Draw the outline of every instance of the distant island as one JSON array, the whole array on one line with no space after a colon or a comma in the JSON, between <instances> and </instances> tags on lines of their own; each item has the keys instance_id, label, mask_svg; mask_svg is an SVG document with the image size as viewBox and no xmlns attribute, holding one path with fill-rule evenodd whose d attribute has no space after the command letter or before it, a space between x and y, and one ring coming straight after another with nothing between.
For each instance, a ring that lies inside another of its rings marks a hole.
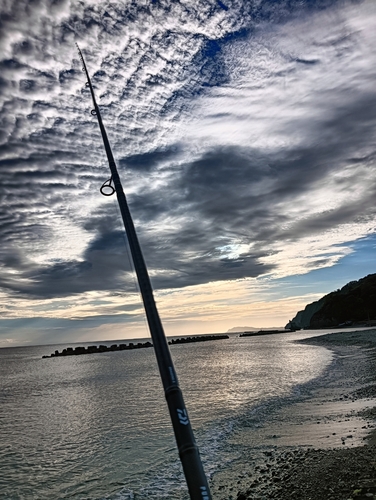
<instances>
[{"instance_id":1,"label":"distant island","mask_svg":"<svg viewBox=\"0 0 376 500\"><path fill-rule=\"evenodd\" d=\"M317 301L307 305L304 310L298 312L294 318L286 324L286 328L293 329L316 329L332 327L361 326L376 326L376 274L371 274L361 279L347 283L344 287L328 294Z\"/></svg>"}]
</instances>

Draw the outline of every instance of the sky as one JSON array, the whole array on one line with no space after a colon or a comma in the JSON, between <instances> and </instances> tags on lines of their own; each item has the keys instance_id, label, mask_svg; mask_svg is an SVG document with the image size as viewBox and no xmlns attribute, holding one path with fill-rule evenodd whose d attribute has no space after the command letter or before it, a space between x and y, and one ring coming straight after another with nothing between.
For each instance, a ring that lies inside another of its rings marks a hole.
<instances>
[{"instance_id":1,"label":"sky","mask_svg":"<svg viewBox=\"0 0 376 500\"><path fill-rule=\"evenodd\" d=\"M351 281L376 272L376 29L376 1L315 0L233 0L139 1L0 0L0 347L149 337L139 291L115 196L105 198L98 190L110 176L96 117L90 114L92 103L75 44L79 44L86 61L155 292L155 297L167 336L220 332L239 326L262 328L285 325L305 305Z\"/></svg>"}]
</instances>

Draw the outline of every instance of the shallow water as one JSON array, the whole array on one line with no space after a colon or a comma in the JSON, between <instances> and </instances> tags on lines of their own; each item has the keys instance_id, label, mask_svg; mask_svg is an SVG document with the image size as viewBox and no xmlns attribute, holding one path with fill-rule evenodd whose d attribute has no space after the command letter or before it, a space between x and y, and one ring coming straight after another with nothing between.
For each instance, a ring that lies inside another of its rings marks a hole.
<instances>
[{"instance_id":1,"label":"shallow water","mask_svg":"<svg viewBox=\"0 0 376 500\"><path fill-rule=\"evenodd\" d=\"M41 359L42 355L67 347L62 345L0 349L0 411L1 433L0 444L1 498L18 499L124 499L159 498L180 499L187 498L185 484L177 454L171 426L152 349L105 353L82 356ZM295 344L291 340L325 333L312 331L270 336L238 338L235 334L227 340L171 346L171 351L206 471L210 476L220 467L236 458L236 451L225 445L238 425L256 425L259 419L265 419L275 406L300 397L306 383L320 376L332 361L332 353L323 347Z\"/></svg>"}]
</instances>

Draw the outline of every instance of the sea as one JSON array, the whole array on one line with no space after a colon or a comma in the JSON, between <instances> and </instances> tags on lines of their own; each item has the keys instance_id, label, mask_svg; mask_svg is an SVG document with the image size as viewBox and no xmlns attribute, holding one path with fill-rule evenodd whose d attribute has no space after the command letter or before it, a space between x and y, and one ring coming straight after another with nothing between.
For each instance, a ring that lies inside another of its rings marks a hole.
<instances>
[{"instance_id":1,"label":"sea","mask_svg":"<svg viewBox=\"0 0 376 500\"><path fill-rule=\"evenodd\" d=\"M119 351L77 356L41 358L66 347L122 343L118 341L4 348L0 349L0 499L50 500L63 499L78 500L189 499L164 397L153 348ZM248 337L231 334L229 339L187 344L177 344L170 347L176 370L205 470L209 478L239 458L239 448L231 445L231 438L242 425L257 427L265 422L275 409L303 398L334 361L332 352L324 347L295 343L294 340L322 335L328 331L321 330ZM151 339L134 339L134 343Z\"/></svg>"}]
</instances>

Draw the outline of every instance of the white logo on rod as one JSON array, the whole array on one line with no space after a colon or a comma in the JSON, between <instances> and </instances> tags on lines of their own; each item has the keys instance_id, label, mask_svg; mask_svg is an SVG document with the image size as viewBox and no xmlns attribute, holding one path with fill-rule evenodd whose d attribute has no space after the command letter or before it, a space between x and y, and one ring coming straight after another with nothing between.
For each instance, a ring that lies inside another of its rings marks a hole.
<instances>
[{"instance_id":1,"label":"white logo on rod","mask_svg":"<svg viewBox=\"0 0 376 500\"><path fill-rule=\"evenodd\" d=\"M188 425L189 421L187 413L185 409L177 409L178 417L179 418L179 422L184 425Z\"/></svg>"},{"instance_id":2,"label":"white logo on rod","mask_svg":"<svg viewBox=\"0 0 376 500\"><path fill-rule=\"evenodd\" d=\"M209 497L207 489L205 486L201 486L200 488L202 497L203 500L209 500Z\"/></svg>"}]
</instances>

